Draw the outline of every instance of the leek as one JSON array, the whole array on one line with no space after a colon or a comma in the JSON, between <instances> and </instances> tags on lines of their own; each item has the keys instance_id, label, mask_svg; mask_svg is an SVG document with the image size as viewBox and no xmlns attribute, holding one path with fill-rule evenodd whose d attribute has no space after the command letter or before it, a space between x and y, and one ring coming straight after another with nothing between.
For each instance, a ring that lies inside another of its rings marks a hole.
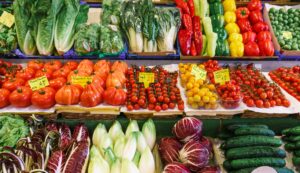
<instances>
[{"instance_id":1,"label":"leek","mask_svg":"<svg viewBox=\"0 0 300 173\"><path fill-rule=\"evenodd\" d=\"M139 168L140 172L147 173L155 173L155 163L154 158L149 147L147 147L143 152L141 155L140 161L139 164Z\"/></svg>"},{"instance_id":2,"label":"leek","mask_svg":"<svg viewBox=\"0 0 300 173\"><path fill-rule=\"evenodd\" d=\"M112 163L111 168L111 172L109 173L121 173L121 167L122 165L120 160L118 159L117 159Z\"/></svg>"},{"instance_id":3,"label":"leek","mask_svg":"<svg viewBox=\"0 0 300 173\"><path fill-rule=\"evenodd\" d=\"M148 119L144 124L142 130L142 132L150 149L152 150L155 144L156 140L156 130L155 125L152 119Z\"/></svg>"},{"instance_id":4,"label":"leek","mask_svg":"<svg viewBox=\"0 0 300 173\"><path fill-rule=\"evenodd\" d=\"M92 146L91 151L89 164L88 169L88 173L100 173L98 172L105 173L110 173L110 169L109 165L102 157L100 153L96 147L94 146Z\"/></svg>"},{"instance_id":5,"label":"leek","mask_svg":"<svg viewBox=\"0 0 300 173\"><path fill-rule=\"evenodd\" d=\"M111 128L110 128L108 133L109 133L111 140L112 138L112 140L114 144L119 137L123 137L124 135L123 131L122 130L121 124L117 121L115 121Z\"/></svg>"},{"instance_id":6,"label":"leek","mask_svg":"<svg viewBox=\"0 0 300 173\"><path fill-rule=\"evenodd\" d=\"M131 133L132 132L139 131L139 127L137 121L135 120L130 120L130 122L126 130L126 137L128 137Z\"/></svg>"},{"instance_id":7,"label":"leek","mask_svg":"<svg viewBox=\"0 0 300 173\"><path fill-rule=\"evenodd\" d=\"M114 153L117 157L121 158L123 154L124 149L126 142L126 141L125 137L123 137L118 139L117 139L114 145Z\"/></svg>"},{"instance_id":8,"label":"leek","mask_svg":"<svg viewBox=\"0 0 300 173\"><path fill-rule=\"evenodd\" d=\"M131 133L126 140L126 142L123 153L122 157L123 159L127 159L132 160L135 154L137 147L137 142L136 137L137 139L136 135L137 137L136 133Z\"/></svg>"},{"instance_id":9,"label":"leek","mask_svg":"<svg viewBox=\"0 0 300 173\"><path fill-rule=\"evenodd\" d=\"M141 153L143 152L148 145L144 136L142 132L133 132L136 133L137 137L137 150Z\"/></svg>"},{"instance_id":10,"label":"leek","mask_svg":"<svg viewBox=\"0 0 300 173\"><path fill-rule=\"evenodd\" d=\"M127 159L123 159L122 162L121 173L140 173L139 169L137 168L133 162Z\"/></svg>"}]
</instances>

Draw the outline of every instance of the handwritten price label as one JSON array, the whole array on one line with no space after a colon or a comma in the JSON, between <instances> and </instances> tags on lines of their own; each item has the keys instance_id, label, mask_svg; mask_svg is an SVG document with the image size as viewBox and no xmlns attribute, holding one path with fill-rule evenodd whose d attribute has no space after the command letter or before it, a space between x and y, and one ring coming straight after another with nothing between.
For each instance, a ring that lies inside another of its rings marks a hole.
<instances>
[{"instance_id":1,"label":"handwritten price label","mask_svg":"<svg viewBox=\"0 0 300 173\"><path fill-rule=\"evenodd\" d=\"M81 87L85 87L86 86L88 82L92 82L92 77L88 77L78 76L72 76L72 79L71 80L72 84L77 84L83 86Z\"/></svg>"},{"instance_id":2,"label":"handwritten price label","mask_svg":"<svg viewBox=\"0 0 300 173\"><path fill-rule=\"evenodd\" d=\"M38 90L47 86L49 86L49 82L46 76L41 76L43 77L36 78L28 81L30 86L30 87L33 91Z\"/></svg>"},{"instance_id":3,"label":"handwritten price label","mask_svg":"<svg viewBox=\"0 0 300 173\"><path fill-rule=\"evenodd\" d=\"M229 81L230 81L229 69L224 69L216 71L212 74L214 74L214 77L215 83L224 84Z\"/></svg>"},{"instance_id":4,"label":"handwritten price label","mask_svg":"<svg viewBox=\"0 0 300 173\"><path fill-rule=\"evenodd\" d=\"M4 11L1 16L0 19L0 23L4 24L5 25L10 28L14 23L15 21L15 19L13 15L5 11Z\"/></svg>"},{"instance_id":5,"label":"handwritten price label","mask_svg":"<svg viewBox=\"0 0 300 173\"><path fill-rule=\"evenodd\" d=\"M139 75L139 81L140 83L144 83L145 88L148 88L150 84L150 83L154 83L154 73L146 72L140 72Z\"/></svg>"},{"instance_id":6,"label":"handwritten price label","mask_svg":"<svg viewBox=\"0 0 300 173\"><path fill-rule=\"evenodd\" d=\"M197 80L202 79L202 80L206 80L207 72L208 71L203 70L205 69L200 68L196 65L193 65L192 67L191 74L195 75L195 79Z\"/></svg>"}]
</instances>

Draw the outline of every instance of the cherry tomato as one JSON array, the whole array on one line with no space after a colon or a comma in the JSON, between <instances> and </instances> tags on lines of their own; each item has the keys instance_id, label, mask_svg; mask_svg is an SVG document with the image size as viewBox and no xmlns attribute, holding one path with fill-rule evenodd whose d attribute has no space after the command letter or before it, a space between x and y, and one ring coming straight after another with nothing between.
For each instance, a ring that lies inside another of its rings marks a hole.
<instances>
[{"instance_id":1,"label":"cherry tomato","mask_svg":"<svg viewBox=\"0 0 300 173\"><path fill-rule=\"evenodd\" d=\"M136 103L138 101L138 97L136 96L132 96L131 98L131 102L134 103Z\"/></svg>"},{"instance_id":2,"label":"cherry tomato","mask_svg":"<svg viewBox=\"0 0 300 173\"><path fill-rule=\"evenodd\" d=\"M162 110L167 110L168 109L168 105L164 103L162 106Z\"/></svg>"},{"instance_id":3,"label":"cherry tomato","mask_svg":"<svg viewBox=\"0 0 300 173\"><path fill-rule=\"evenodd\" d=\"M285 99L286 100L282 100L284 101L282 102L284 107L289 107L290 106L290 102L289 101Z\"/></svg>"},{"instance_id":4,"label":"cherry tomato","mask_svg":"<svg viewBox=\"0 0 300 173\"><path fill-rule=\"evenodd\" d=\"M139 99L138 102L139 105L142 106L145 104L145 100L143 99Z\"/></svg>"},{"instance_id":5,"label":"cherry tomato","mask_svg":"<svg viewBox=\"0 0 300 173\"><path fill-rule=\"evenodd\" d=\"M178 109L180 110L184 110L184 104L183 103L181 104L180 105L178 101Z\"/></svg>"},{"instance_id":6,"label":"cherry tomato","mask_svg":"<svg viewBox=\"0 0 300 173\"><path fill-rule=\"evenodd\" d=\"M155 111L158 112L162 111L161 110L161 106L157 105L155 107Z\"/></svg>"},{"instance_id":7,"label":"cherry tomato","mask_svg":"<svg viewBox=\"0 0 300 173\"><path fill-rule=\"evenodd\" d=\"M171 102L170 104L169 102L169 107L170 109L174 109L176 105L175 103Z\"/></svg>"},{"instance_id":8,"label":"cherry tomato","mask_svg":"<svg viewBox=\"0 0 300 173\"><path fill-rule=\"evenodd\" d=\"M249 99L246 101L246 105L249 107L254 107L255 105L254 100L253 99Z\"/></svg>"},{"instance_id":9,"label":"cherry tomato","mask_svg":"<svg viewBox=\"0 0 300 173\"><path fill-rule=\"evenodd\" d=\"M263 107L264 104L262 100L257 100L255 101L256 107L260 108L264 108Z\"/></svg>"},{"instance_id":10,"label":"cherry tomato","mask_svg":"<svg viewBox=\"0 0 300 173\"><path fill-rule=\"evenodd\" d=\"M127 110L130 111L132 111L134 109L132 105L130 104L127 105Z\"/></svg>"}]
</instances>

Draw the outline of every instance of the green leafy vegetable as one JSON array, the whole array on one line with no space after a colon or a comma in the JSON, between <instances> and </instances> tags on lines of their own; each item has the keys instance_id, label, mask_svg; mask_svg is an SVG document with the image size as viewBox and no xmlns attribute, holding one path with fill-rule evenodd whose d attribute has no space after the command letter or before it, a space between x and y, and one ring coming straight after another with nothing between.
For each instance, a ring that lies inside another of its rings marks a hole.
<instances>
[{"instance_id":1,"label":"green leafy vegetable","mask_svg":"<svg viewBox=\"0 0 300 173\"><path fill-rule=\"evenodd\" d=\"M103 0L102 4L103 12L101 16L101 23L105 25L113 24L114 25L119 25L120 23L120 16L121 6L124 0Z\"/></svg>"},{"instance_id":2,"label":"green leafy vegetable","mask_svg":"<svg viewBox=\"0 0 300 173\"><path fill-rule=\"evenodd\" d=\"M2 24L0 24L0 53L2 54L6 54L17 48L17 39L16 34L15 25L14 25L10 28ZM5 11L11 13L11 8L5 8L1 9L0 7L0 15Z\"/></svg>"},{"instance_id":3,"label":"green leafy vegetable","mask_svg":"<svg viewBox=\"0 0 300 173\"><path fill-rule=\"evenodd\" d=\"M122 35L117 26L113 25L108 25L106 26L101 26L100 43L100 51L103 53L117 53L121 52L124 48L124 43L122 37Z\"/></svg>"}]
</instances>

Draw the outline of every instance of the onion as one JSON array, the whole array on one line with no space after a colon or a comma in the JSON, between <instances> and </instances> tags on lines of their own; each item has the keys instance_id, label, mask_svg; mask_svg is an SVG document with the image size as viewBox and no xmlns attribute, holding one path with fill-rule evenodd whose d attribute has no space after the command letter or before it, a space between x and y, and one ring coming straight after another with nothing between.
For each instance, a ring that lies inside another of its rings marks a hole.
<instances>
[{"instance_id":1,"label":"onion","mask_svg":"<svg viewBox=\"0 0 300 173\"><path fill-rule=\"evenodd\" d=\"M162 173L190 173L189 169L184 166L183 164L174 162L175 163L173 163L166 165L166 166L163 171Z\"/></svg>"},{"instance_id":2,"label":"onion","mask_svg":"<svg viewBox=\"0 0 300 173\"><path fill-rule=\"evenodd\" d=\"M179 161L178 157L179 155L179 151L182 147L182 144L175 139L177 138L169 137L165 137L160 140L159 146L159 150L161 157L161 158L165 164L171 163L177 161Z\"/></svg>"},{"instance_id":3,"label":"onion","mask_svg":"<svg viewBox=\"0 0 300 173\"><path fill-rule=\"evenodd\" d=\"M203 122L198 119L193 117L185 117L177 122L174 126L172 131L175 136L180 140L185 143L191 140L199 140L202 136L202 126Z\"/></svg>"},{"instance_id":4,"label":"onion","mask_svg":"<svg viewBox=\"0 0 300 173\"><path fill-rule=\"evenodd\" d=\"M208 164L209 160L209 152L207 148L200 143L201 142L191 140L183 146L183 147L179 152L179 158L182 163L192 171L196 172L197 171L201 170L203 168Z\"/></svg>"},{"instance_id":5,"label":"onion","mask_svg":"<svg viewBox=\"0 0 300 173\"><path fill-rule=\"evenodd\" d=\"M203 136L200 141L201 144L207 148L210 153L212 152L212 144L208 138Z\"/></svg>"},{"instance_id":6,"label":"onion","mask_svg":"<svg viewBox=\"0 0 300 173\"><path fill-rule=\"evenodd\" d=\"M205 167L198 172L199 173L221 173L220 168L216 166L208 166L206 167Z\"/></svg>"}]
</instances>

